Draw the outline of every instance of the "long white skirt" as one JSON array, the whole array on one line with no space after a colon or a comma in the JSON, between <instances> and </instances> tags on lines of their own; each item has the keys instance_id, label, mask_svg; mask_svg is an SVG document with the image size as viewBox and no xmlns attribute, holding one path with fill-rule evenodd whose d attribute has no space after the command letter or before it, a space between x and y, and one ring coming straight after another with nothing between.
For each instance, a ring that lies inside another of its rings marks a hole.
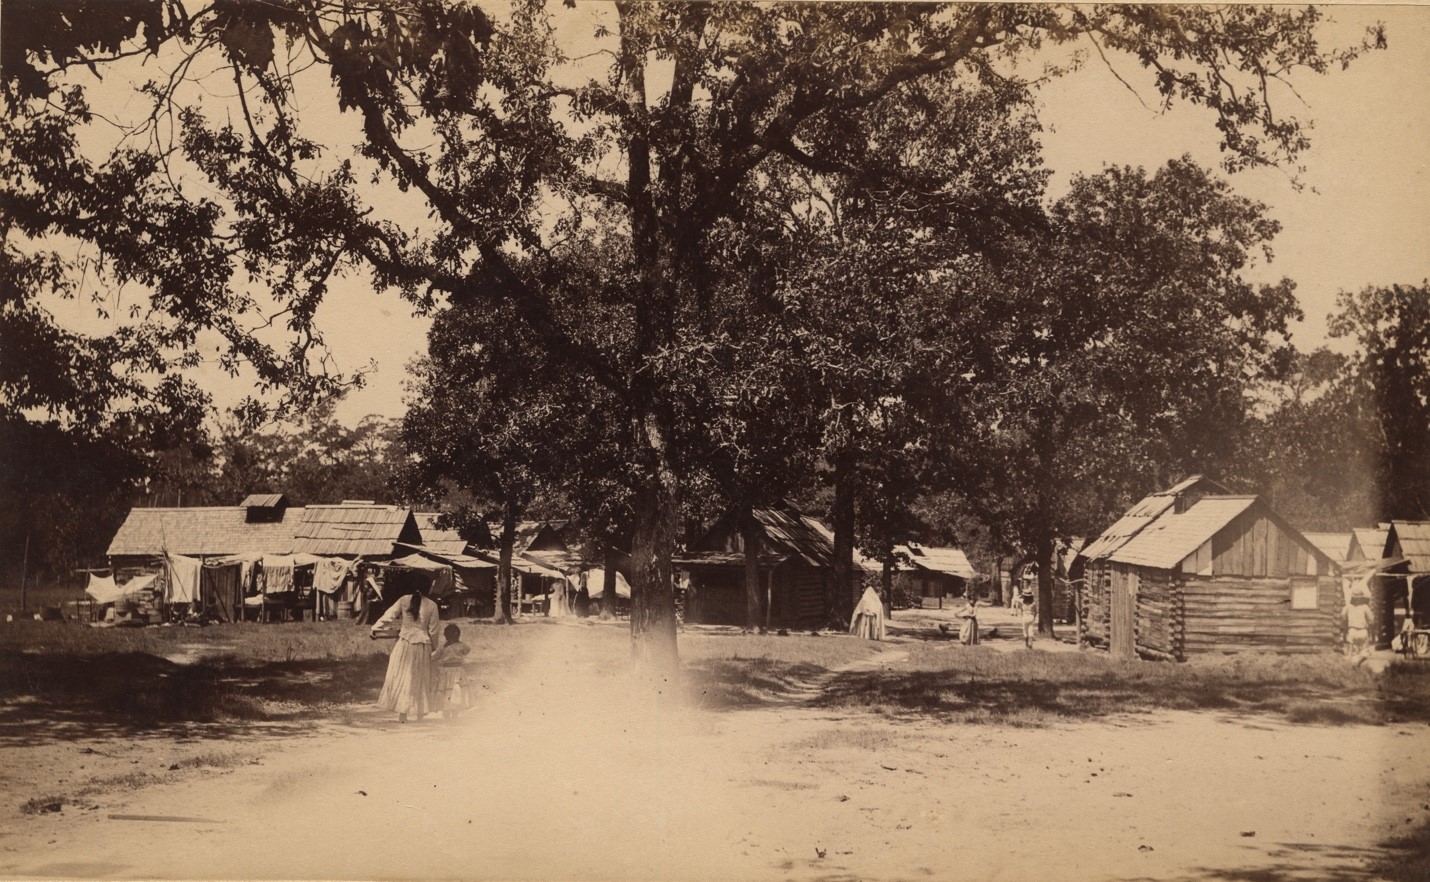
<instances>
[{"instance_id":1,"label":"long white skirt","mask_svg":"<svg viewBox=\"0 0 1430 882\"><path fill-rule=\"evenodd\" d=\"M381 709L418 716L432 712L431 700L434 682L430 649L426 643L413 644L398 638L391 653L384 684L377 703Z\"/></svg>"}]
</instances>

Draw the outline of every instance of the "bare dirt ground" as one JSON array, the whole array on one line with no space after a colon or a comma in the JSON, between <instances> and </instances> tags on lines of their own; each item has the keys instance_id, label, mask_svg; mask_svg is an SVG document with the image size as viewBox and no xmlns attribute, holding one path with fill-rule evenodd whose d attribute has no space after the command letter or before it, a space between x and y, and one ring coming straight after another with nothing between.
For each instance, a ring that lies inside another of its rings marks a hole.
<instances>
[{"instance_id":1,"label":"bare dirt ground","mask_svg":"<svg viewBox=\"0 0 1430 882\"><path fill-rule=\"evenodd\" d=\"M454 725L435 719L402 725L366 707L346 709L318 727L273 727L234 738L117 737L12 739L0 745L0 874L7 877L430 879L1051 879L1266 880L1368 879L1381 842L1430 816L1430 727L1423 723L1382 726L1289 725L1261 716L1214 712L1159 712L1034 728L951 726L926 719L838 713L812 706L820 684L752 709L707 711L647 697L636 699L619 677L593 675L581 652L582 628L553 624L520 670ZM17 808L27 795L85 792L56 812L22 815ZM897 666L904 651L897 638L866 664Z\"/></svg>"}]
</instances>

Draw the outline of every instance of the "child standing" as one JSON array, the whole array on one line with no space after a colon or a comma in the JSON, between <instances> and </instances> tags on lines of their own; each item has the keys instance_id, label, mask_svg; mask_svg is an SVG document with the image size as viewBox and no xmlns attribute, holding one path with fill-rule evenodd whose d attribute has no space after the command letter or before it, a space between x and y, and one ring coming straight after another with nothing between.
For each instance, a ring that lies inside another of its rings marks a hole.
<instances>
[{"instance_id":1,"label":"child standing","mask_svg":"<svg viewBox=\"0 0 1430 882\"><path fill-rule=\"evenodd\" d=\"M460 628L455 624L448 624L443 631L445 644L433 654L432 661L437 666L436 703L442 710L444 719L452 720L457 718L462 710L470 706L471 697L468 690L465 667L465 662L471 648L460 640Z\"/></svg>"},{"instance_id":2,"label":"child standing","mask_svg":"<svg viewBox=\"0 0 1430 882\"><path fill-rule=\"evenodd\" d=\"M1021 597L1021 603L1019 611L1021 625L1026 648L1031 649L1037 626L1037 604L1035 596L1030 593L1024 593Z\"/></svg>"}]
</instances>

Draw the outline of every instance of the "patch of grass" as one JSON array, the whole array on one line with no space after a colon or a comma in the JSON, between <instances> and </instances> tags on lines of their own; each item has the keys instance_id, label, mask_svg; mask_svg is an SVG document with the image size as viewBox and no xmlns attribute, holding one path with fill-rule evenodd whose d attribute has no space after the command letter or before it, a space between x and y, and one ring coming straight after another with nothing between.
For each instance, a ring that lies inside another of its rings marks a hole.
<instances>
[{"instance_id":1,"label":"patch of grass","mask_svg":"<svg viewBox=\"0 0 1430 882\"><path fill-rule=\"evenodd\" d=\"M1126 662L1098 653L1006 653L983 647L946 649L933 645L914 645L907 663L890 670L845 673L833 679L822 702L825 706L866 711L887 715L918 714L969 724L1042 726L1052 722L1165 709L1198 710L1279 715L1290 722L1335 725L1430 719L1430 666L1395 665L1381 678L1351 665L1341 656L1267 656L1250 654L1199 658L1183 663Z\"/></svg>"},{"instance_id":2,"label":"patch of grass","mask_svg":"<svg viewBox=\"0 0 1430 882\"><path fill-rule=\"evenodd\" d=\"M785 749L799 751L844 749L873 752L887 749L900 743L911 740L914 736L885 727L877 728L865 726L843 726L825 730L791 743Z\"/></svg>"},{"instance_id":3,"label":"patch of grass","mask_svg":"<svg viewBox=\"0 0 1430 882\"><path fill-rule=\"evenodd\" d=\"M246 764L248 760L244 755L229 751L210 751L189 756L178 760L171 765L171 771L176 765L178 769L201 769L205 768L220 769L231 768Z\"/></svg>"},{"instance_id":4,"label":"patch of grass","mask_svg":"<svg viewBox=\"0 0 1430 882\"><path fill-rule=\"evenodd\" d=\"M64 805L70 804L70 800L64 796L44 795L26 800L20 807L21 813L27 815L37 815L61 810Z\"/></svg>"},{"instance_id":5,"label":"patch of grass","mask_svg":"<svg viewBox=\"0 0 1430 882\"><path fill-rule=\"evenodd\" d=\"M807 634L797 634L786 637L771 635L745 635L733 634L685 634L680 641L681 657L688 665L711 661L765 661L792 665L805 664L829 670L850 662L871 656L878 649L878 644L841 635L812 636Z\"/></svg>"}]
</instances>

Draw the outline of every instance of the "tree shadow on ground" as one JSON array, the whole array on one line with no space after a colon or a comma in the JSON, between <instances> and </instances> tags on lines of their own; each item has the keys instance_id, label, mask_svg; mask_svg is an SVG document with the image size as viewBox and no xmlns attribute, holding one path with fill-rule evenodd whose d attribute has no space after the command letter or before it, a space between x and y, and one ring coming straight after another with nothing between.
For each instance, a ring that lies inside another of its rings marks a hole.
<instances>
[{"instance_id":1,"label":"tree shadow on ground","mask_svg":"<svg viewBox=\"0 0 1430 882\"><path fill-rule=\"evenodd\" d=\"M387 658L378 654L348 658L254 663L215 658L182 665L147 653L129 652L81 656L0 651L0 748L78 739L182 734L197 737L290 733L299 725L333 717L341 705L372 701L381 686Z\"/></svg>"},{"instance_id":2,"label":"tree shadow on ground","mask_svg":"<svg viewBox=\"0 0 1430 882\"><path fill-rule=\"evenodd\" d=\"M1194 869L1184 875L1155 877L1156 882L1201 882L1206 879L1227 882L1367 882L1374 879L1390 882L1423 882L1430 879L1430 822L1423 822L1413 833L1389 839L1376 847L1367 847L1321 843L1276 843L1268 854L1275 862L1254 867L1238 868L1203 867ZM1153 882L1152 876L1127 882Z\"/></svg>"},{"instance_id":3,"label":"tree shadow on ground","mask_svg":"<svg viewBox=\"0 0 1430 882\"><path fill-rule=\"evenodd\" d=\"M1345 725L1430 720L1430 702L1421 694L1359 693L1291 679L1240 679L1235 676L1166 677L1160 680L1136 679L1115 671L1075 674L1059 679L1033 676L976 674L957 669L930 671L888 669L840 673L831 676L813 706L835 709L863 709L892 717L925 716L953 722L1037 726L1064 720L1089 720L1119 714L1169 710L1211 711L1242 719L1270 715L1295 724Z\"/></svg>"},{"instance_id":4,"label":"tree shadow on ground","mask_svg":"<svg viewBox=\"0 0 1430 882\"><path fill-rule=\"evenodd\" d=\"M700 707L712 710L732 710L757 708L786 703L806 690L817 689L830 675L830 671L822 666L810 663L790 663L764 659L720 659L691 662L683 671L690 701Z\"/></svg>"}]
</instances>

